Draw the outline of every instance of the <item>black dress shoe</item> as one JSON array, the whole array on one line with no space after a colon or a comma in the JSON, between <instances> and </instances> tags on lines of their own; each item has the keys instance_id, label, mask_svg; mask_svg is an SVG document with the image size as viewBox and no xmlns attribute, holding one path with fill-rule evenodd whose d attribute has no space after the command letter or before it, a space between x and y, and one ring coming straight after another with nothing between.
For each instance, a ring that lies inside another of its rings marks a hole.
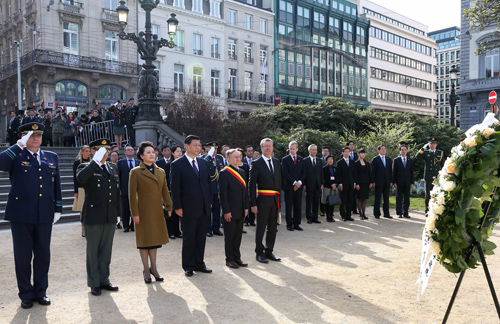
<instances>
[{"instance_id":1,"label":"black dress shoe","mask_svg":"<svg viewBox=\"0 0 500 324\"><path fill-rule=\"evenodd\" d=\"M21 307L24 309L28 309L32 307L33 305L33 301L29 299L25 300L24 299L21 303Z\"/></svg>"},{"instance_id":2,"label":"black dress shoe","mask_svg":"<svg viewBox=\"0 0 500 324\"><path fill-rule=\"evenodd\" d=\"M401 215L399 215L398 218L403 218L403 216Z\"/></svg>"},{"instance_id":3,"label":"black dress shoe","mask_svg":"<svg viewBox=\"0 0 500 324\"><path fill-rule=\"evenodd\" d=\"M212 270L207 268L208 267L203 267L205 268L198 268L197 271L199 271L203 273L212 273Z\"/></svg>"},{"instance_id":4,"label":"black dress shoe","mask_svg":"<svg viewBox=\"0 0 500 324\"><path fill-rule=\"evenodd\" d=\"M222 232L218 231L214 231L213 234L219 236L223 236L224 234Z\"/></svg>"},{"instance_id":5,"label":"black dress shoe","mask_svg":"<svg viewBox=\"0 0 500 324\"><path fill-rule=\"evenodd\" d=\"M322 222L317 219L313 219L311 222L314 223L319 224Z\"/></svg>"},{"instance_id":6,"label":"black dress shoe","mask_svg":"<svg viewBox=\"0 0 500 324\"><path fill-rule=\"evenodd\" d=\"M152 274L154 276L156 281L164 281L164 278L158 275L158 277L155 275L154 274L151 269L151 267L149 270L151 275Z\"/></svg>"},{"instance_id":7,"label":"black dress shoe","mask_svg":"<svg viewBox=\"0 0 500 324\"><path fill-rule=\"evenodd\" d=\"M169 235L170 240L171 239L175 239L176 238L175 235Z\"/></svg>"},{"instance_id":8,"label":"black dress shoe","mask_svg":"<svg viewBox=\"0 0 500 324\"><path fill-rule=\"evenodd\" d=\"M132 231L133 233L135 230L133 227L129 229Z\"/></svg>"},{"instance_id":9,"label":"black dress shoe","mask_svg":"<svg viewBox=\"0 0 500 324\"><path fill-rule=\"evenodd\" d=\"M296 230L300 231L304 231L303 230L299 225L295 225L293 228Z\"/></svg>"},{"instance_id":10,"label":"black dress shoe","mask_svg":"<svg viewBox=\"0 0 500 324\"><path fill-rule=\"evenodd\" d=\"M310 220L307 220L308 225L309 224L310 224L314 223Z\"/></svg>"},{"instance_id":11,"label":"black dress shoe","mask_svg":"<svg viewBox=\"0 0 500 324\"><path fill-rule=\"evenodd\" d=\"M124 232L126 233L130 231L127 227L127 229L124 229L123 233Z\"/></svg>"},{"instance_id":12,"label":"black dress shoe","mask_svg":"<svg viewBox=\"0 0 500 324\"><path fill-rule=\"evenodd\" d=\"M241 260L235 260L234 262L240 267L247 267L248 265L249 264L245 263L240 259Z\"/></svg>"},{"instance_id":13,"label":"black dress shoe","mask_svg":"<svg viewBox=\"0 0 500 324\"><path fill-rule=\"evenodd\" d=\"M189 270L185 271L185 276L188 277L192 277L193 275L193 271L192 270Z\"/></svg>"},{"instance_id":14,"label":"black dress shoe","mask_svg":"<svg viewBox=\"0 0 500 324\"><path fill-rule=\"evenodd\" d=\"M402 217L407 218L412 218L408 215L405 215Z\"/></svg>"},{"instance_id":15,"label":"black dress shoe","mask_svg":"<svg viewBox=\"0 0 500 324\"><path fill-rule=\"evenodd\" d=\"M389 215L384 215L383 217L385 218L392 219L393 217Z\"/></svg>"},{"instance_id":16,"label":"black dress shoe","mask_svg":"<svg viewBox=\"0 0 500 324\"><path fill-rule=\"evenodd\" d=\"M147 284L151 284L152 283L152 279L150 278L144 278L144 282ZM143 272L143 278L144 276L144 270Z\"/></svg>"},{"instance_id":17,"label":"black dress shoe","mask_svg":"<svg viewBox=\"0 0 500 324\"><path fill-rule=\"evenodd\" d=\"M37 299L34 299L34 301L36 301L41 305L47 306L51 304L51 303L50 299L45 296L42 297Z\"/></svg>"},{"instance_id":18,"label":"black dress shoe","mask_svg":"<svg viewBox=\"0 0 500 324\"><path fill-rule=\"evenodd\" d=\"M266 253L265 255L267 259L274 261L281 261L281 258L276 257L273 253Z\"/></svg>"},{"instance_id":19,"label":"black dress shoe","mask_svg":"<svg viewBox=\"0 0 500 324\"><path fill-rule=\"evenodd\" d=\"M256 256L256 260L262 263L267 263L269 262L264 255L265 254L259 254Z\"/></svg>"},{"instance_id":20,"label":"black dress shoe","mask_svg":"<svg viewBox=\"0 0 500 324\"><path fill-rule=\"evenodd\" d=\"M247 232L247 231L243 229L242 232L242 233L246 234Z\"/></svg>"},{"instance_id":21,"label":"black dress shoe","mask_svg":"<svg viewBox=\"0 0 500 324\"><path fill-rule=\"evenodd\" d=\"M180 238L184 237L180 234L175 235L176 238Z\"/></svg>"},{"instance_id":22,"label":"black dress shoe","mask_svg":"<svg viewBox=\"0 0 500 324\"><path fill-rule=\"evenodd\" d=\"M239 265L233 261L226 261L226 266L230 267L228 268L238 269L239 267Z\"/></svg>"},{"instance_id":23,"label":"black dress shoe","mask_svg":"<svg viewBox=\"0 0 500 324\"><path fill-rule=\"evenodd\" d=\"M379 219L381 217L379 216L373 216L377 219Z\"/></svg>"},{"instance_id":24,"label":"black dress shoe","mask_svg":"<svg viewBox=\"0 0 500 324\"><path fill-rule=\"evenodd\" d=\"M116 226L117 229L122 229L122 225L118 223Z\"/></svg>"},{"instance_id":25,"label":"black dress shoe","mask_svg":"<svg viewBox=\"0 0 500 324\"><path fill-rule=\"evenodd\" d=\"M245 226L248 227L251 225L249 223L245 223Z\"/></svg>"},{"instance_id":26,"label":"black dress shoe","mask_svg":"<svg viewBox=\"0 0 500 324\"><path fill-rule=\"evenodd\" d=\"M363 214L363 216L362 214L363 219L367 220L369 218L367 216Z\"/></svg>"},{"instance_id":27,"label":"black dress shoe","mask_svg":"<svg viewBox=\"0 0 500 324\"><path fill-rule=\"evenodd\" d=\"M287 225L287 230L290 231L294 231L294 228L292 227L288 227Z\"/></svg>"},{"instance_id":28,"label":"black dress shoe","mask_svg":"<svg viewBox=\"0 0 500 324\"><path fill-rule=\"evenodd\" d=\"M211 233L207 233L207 237L213 237L213 234Z\"/></svg>"},{"instance_id":29,"label":"black dress shoe","mask_svg":"<svg viewBox=\"0 0 500 324\"><path fill-rule=\"evenodd\" d=\"M101 294L101 288L99 287L95 287L91 288L91 294L95 296L100 296Z\"/></svg>"},{"instance_id":30,"label":"black dress shoe","mask_svg":"<svg viewBox=\"0 0 500 324\"><path fill-rule=\"evenodd\" d=\"M112 291L118 291L119 289L119 287L115 286L110 283L107 285L101 285L100 288L105 290Z\"/></svg>"},{"instance_id":31,"label":"black dress shoe","mask_svg":"<svg viewBox=\"0 0 500 324\"><path fill-rule=\"evenodd\" d=\"M256 226L255 222L250 222L250 226Z\"/></svg>"}]
</instances>

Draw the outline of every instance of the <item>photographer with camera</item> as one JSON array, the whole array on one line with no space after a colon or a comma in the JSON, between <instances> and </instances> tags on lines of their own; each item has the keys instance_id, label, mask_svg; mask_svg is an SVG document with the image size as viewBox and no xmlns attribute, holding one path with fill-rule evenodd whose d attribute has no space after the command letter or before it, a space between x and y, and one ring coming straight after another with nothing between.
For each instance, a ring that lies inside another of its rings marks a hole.
<instances>
[{"instance_id":1,"label":"photographer with camera","mask_svg":"<svg viewBox=\"0 0 500 324\"><path fill-rule=\"evenodd\" d=\"M53 146L62 146L64 145L63 140L63 135L65 127L66 121L61 111L58 109L56 112L55 116L52 120L52 136Z\"/></svg>"}]
</instances>

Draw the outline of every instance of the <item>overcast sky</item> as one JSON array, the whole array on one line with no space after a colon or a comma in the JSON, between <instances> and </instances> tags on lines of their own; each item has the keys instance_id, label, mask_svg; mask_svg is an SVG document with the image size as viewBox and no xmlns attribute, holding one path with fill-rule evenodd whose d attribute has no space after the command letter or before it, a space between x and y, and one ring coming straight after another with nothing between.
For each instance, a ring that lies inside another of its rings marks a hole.
<instances>
[{"instance_id":1,"label":"overcast sky","mask_svg":"<svg viewBox=\"0 0 500 324\"><path fill-rule=\"evenodd\" d=\"M423 24L429 27L429 32L450 27L456 26L460 27L461 15L461 0L420 0L416 1L400 0L369 0L375 3Z\"/></svg>"}]
</instances>

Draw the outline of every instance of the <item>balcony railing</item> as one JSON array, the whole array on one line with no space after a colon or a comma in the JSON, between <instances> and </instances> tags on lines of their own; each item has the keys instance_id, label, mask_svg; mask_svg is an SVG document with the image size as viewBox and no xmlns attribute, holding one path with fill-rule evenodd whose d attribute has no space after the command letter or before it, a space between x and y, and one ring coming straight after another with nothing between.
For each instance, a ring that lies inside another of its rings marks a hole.
<instances>
[{"instance_id":1,"label":"balcony railing","mask_svg":"<svg viewBox=\"0 0 500 324\"><path fill-rule=\"evenodd\" d=\"M13 14L13 21L16 23L21 22L23 18L21 9L16 10Z\"/></svg>"},{"instance_id":2,"label":"balcony railing","mask_svg":"<svg viewBox=\"0 0 500 324\"><path fill-rule=\"evenodd\" d=\"M246 101L258 102L267 103L272 103L272 96L269 96L265 94L257 94L253 93L250 91L238 91L229 89L228 92L228 99Z\"/></svg>"},{"instance_id":3,"label":"balcony railing","mask_svg":"<svg viewBox=\"0 0 500 324\"><path fill-rule=\"evenodd\" d=\"M193 54L202 56L203 55L203 51L199 49L193 49Z\"/></svg>"},{"instance_id":4,"label":"balcony railing","mask_svg":"<svg viewBox=\"0 0 500 324\"><path fill-rule=\"evenodd\" d=\"M71 0L60 0L60 10L66 12L79 14L80 13L80 9L83 9L83 3Z\"/></svg>"},{"instance_id":5,"label":"balcony railing","mask_svg":"<svg viewBox=\"0 0 500 324\"><path fill-rule=\"evenodd\" d=\"M185 50L184 47L179 46L175 46L174 49L174 51L180 52L184 53Z\"/></svg>"},{"instance_id":6,"label":"balcony railing","mask_svg":"<svg viewBox=\"0 0 500 324\"><path fill-rule=\"evenodd\" d=\"M33 13L36 13L36 1L34 0L28 0L26 3L26 10L25 17L26 17Z\"/></svg>"},{"instance_id":7,"label":"balcony railing","mask_svg":"<svg viewBox=\"0 0 500 324\"><path fill-rule=\"evenodd\" d=\"M118 62L95 58L49 51L36 49L21 57L21 65L22 69L25 69L35 65L43 65L64 66L77 69L94 70L120 74L133 75L138 76L142 66L132 63ZM4 79L16 73L17 73L17 62L15 61L5 65L0 68L0 79Z\"/></svg>"},{"instance_id":8,"label":"balcony railing","mask_svg":"<svg viewBox=\"0 0 500 324\"><path fill-rule=\"evenodd\" d=\"M212 58L220 59L220 55L221 54L217 53L212 52L211 55Z\"/></svg>"},{"instance_id":9,"label":"balcony railing","mask_svg":"<svg viewBox=\"0 0 500 324\"><path fill-rule=\"evenodd\" d=\"M238 55L229 53L228 56L229 59L232 60L237 60L237 56Z\"/></svg>"},{"instance_id":10,"label":"balcony railing","mask_svg":"<svg viewBox=\"0 0 500 324\"><path fill-rule=\"evenodd\" d=\"M245 56L244 62L246 63L250 63L253 64L254 62L254 61L253 57L249 57Z\"/></svg>"},{"instance_id":11,"label":"balcony railing","mask_svg":"<svg viewBox=\"0 0 500 324\"><path fill-rule=\"evenodd\" d=\"M102 8L102 14L101 19L111 21L118 23L118 15L116 11L117 10L106 9L108 8Z\"/></svg>"}]
</instances>

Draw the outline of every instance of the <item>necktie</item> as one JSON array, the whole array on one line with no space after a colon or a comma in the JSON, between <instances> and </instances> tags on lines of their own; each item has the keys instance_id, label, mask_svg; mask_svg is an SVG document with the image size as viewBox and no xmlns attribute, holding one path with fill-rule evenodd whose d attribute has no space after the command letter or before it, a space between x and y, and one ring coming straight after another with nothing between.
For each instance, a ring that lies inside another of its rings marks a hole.
<instances>
[{"instance_id":1,"label":"necktie","mask_svg":"<svg viewBox=\"0 0 500 324\"><path fill-rule=\"evenodd\" d=\"M34 156L37 165L39 165L38 158L37 159L38 153L33 153L33 158Z\"/></svg>"},{"instance_id":2,"label":"necktie","mask_svg":"<svg viewBox=\"0 0 500 324\"><path fill-rule=\"evenodd\" d=\"M351 159L354 159L353 152L351 152L350 155Z\"/></svg>"},{"instance_id":3,"label":"necktie","mask_svg":"<svg viewBox=\"0 0 500 324\"><path fill-rule=\"evenodd\" d=\"M272 174L273 173L274 175L274 171L272 166L271 159L268 160L269 168Z\"/></svg>"},{"instance_id":4,"label":"necktie","mask_svg":"<svg viewBox=\"0 0 500 324\"><path fill-rule=\"evenodd\" d=\"M314 168L316 164L316 163L314 158L312 159L313 165Z\"/></svg>"},{"instance_id":5,"label":"necktie","mask_svg":"<svg viewBox=\"0 0 500 324\"><path fill-rule=\"evenodd\" d=\"M385 157L382 157L382 161L385 168L386 166Z\"/></svg>"},{"instance_id":6,"label":"necktie","mask_svg":"<svg viewBox=\"0 0 500 324\"><path fill-rule=\"evenodd\" d=\"M406 158L403 158L403 162L405 169L406 167Z\"/></svg>"},{"instance_id":7,"label":"necktie","mask_svg":"<svg viewBox=\"0 0 500 324\"><path fill-rule=\"evenodd\" d=\"M294 163L296 166L296 156L293 156Z\"/></svg>"},{"instance_id":8,"label":"necktie","mask_svg":"<svg viewBox=\"0 0 500 324\"><path fill-rule=\"evenodd\" d=\"M349 159L345 159L347 166L349 166Z\"/></svg>"},{"instance_id":9,"label":"necktie","mask_svg":"<svg viewBox=\"0 0 500 324\"><path fill-rule=\"evenodd\" d=\"M105 175L109 177L109 173L106 168L106 166L107 165L103 164L102 163L101 168L105 174Z\"/></svg>"},{"instance_id":10,"label":"necktie","mask_svg":"<svg viewBox=\"0 0 500 324\"><path fill-rule=\"evenodd\" d=\"M129 168L130 170L134 168L133 167L132 160L129 160Z\"/></svg>"},{"instance_id":11,"label":"necktie","mask_svg":"<svg viewBox=\"0 0 500 324\"><path fill-rule=\"evenodd\" d=\"M195 172L197 177L199 178L199 172L194 159L192 161L193 168Z\"/></svg>"}]
</instances>

